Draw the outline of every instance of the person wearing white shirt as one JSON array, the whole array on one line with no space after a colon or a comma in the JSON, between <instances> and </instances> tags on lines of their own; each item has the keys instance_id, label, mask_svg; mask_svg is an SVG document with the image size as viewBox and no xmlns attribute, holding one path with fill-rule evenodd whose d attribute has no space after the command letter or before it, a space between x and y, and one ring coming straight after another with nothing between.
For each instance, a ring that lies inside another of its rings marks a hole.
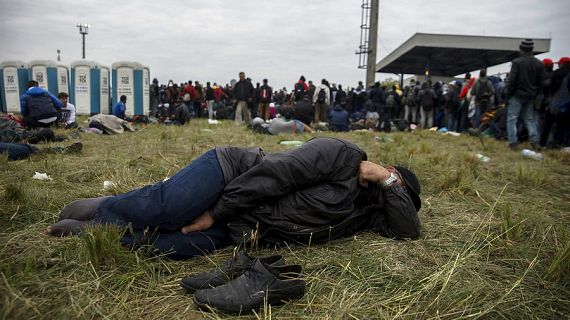
<instances>
[{"instance_id":1,"label":"person wearing white shirt","mask_svg":"<svg viewBox=\"0 0 570 320\"><path fill-rule=\"evenodd\" d=\"M64 92L59 92L58 97L62 103L63 104L63 108L68 110L68 115L65 128L68 129L77 128L78 126L77 122L76 121L76 107L72 104L68 102L68 94Z\"/></svg>"}]
</instances>

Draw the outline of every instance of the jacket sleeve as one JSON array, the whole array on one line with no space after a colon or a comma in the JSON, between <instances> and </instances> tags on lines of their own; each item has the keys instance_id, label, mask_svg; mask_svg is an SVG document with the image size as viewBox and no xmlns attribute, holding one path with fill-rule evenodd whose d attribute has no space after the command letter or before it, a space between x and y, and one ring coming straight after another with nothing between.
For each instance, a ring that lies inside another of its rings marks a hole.
<instances>
[{"instance_id":1,"label":"jacket sleeve","mask_svg":"<svg viewBox=\"0 0 570 320\"><path fill-rule=\"evenodd\" d=\"M27 105L26 98L25 100L26 95L22 95L20 99L20 103L21 113L22 116L28 116L29 114L28 108Z\"/></svg>"},{"instance_id":2,"label":"jacket sleeve","mask_svg":"<svg viewBox=\"0 0 570 320\"><path fill-rule=\"evenodd\" d=\"M60 109L63 108L63 103L56 97L50 92L48 92L53 103L56 109Z\"/></svg>"},{"instance_id":3,"label":"jacket sleeve","mask_svg":"<svg viewBox=\"0 0 570 320\"><path fill-rule=\"evenodd\" d=\"M411 198L406 192L402 186L395 184L394 186L386 188L382 188L382 194L384 205L384 209L378 213L372 227L374 231L388 238L407 239L417 239L420 235L420 221Z\"/></svg>"},{"instance_id":4,"label":"jacket sleeve","mask_svg":"<svg viewBox=\"0 0 570 320\"><path fill-rule=\"evenodd\" d=\"M258 164L229 183L216 203L209 211L215 220L223 220L242 211L254 208L260 204L271 199L276 199L298 190L324 182L332 182L351 179L358 174L359 165L362 159L362 155L356 151L346 146L341 142L330 142L319 140L315 143L307 142L304 146L286 152L273 154L267 156Z\"/></svg>"}]
</instances>

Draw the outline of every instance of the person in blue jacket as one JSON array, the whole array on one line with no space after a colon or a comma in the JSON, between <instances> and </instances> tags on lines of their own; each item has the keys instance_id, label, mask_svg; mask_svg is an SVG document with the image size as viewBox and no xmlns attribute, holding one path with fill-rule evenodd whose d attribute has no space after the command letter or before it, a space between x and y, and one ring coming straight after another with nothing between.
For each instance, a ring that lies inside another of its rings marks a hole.
<instances>
[{"instance_id":1,"label":"person in blue jacket","mask_svg":"<svg viewBox=\"0 0 570 320\"><path fill-rule=\"evenodd\" d=\"M121 119L125 119L126 121L126 104L127 98L125 95L121 95L120 100L113 106L112 113L117 117Z\"/></svg>"},{"instance_id":2,"label":"person in blue jacket","mask_svg":"<svg viewBox=\"0 0 570 320\"><path fill-rule=\"evenodd\" d=\"M58 109L61 109L63 106L61 101L47 90L38 86L38 81L32 80L27 83L28 90L20 97L20 104L23 123L27 128L44 127L48 127L56 124L58 115Z\"/></svg>"}]
</instances>

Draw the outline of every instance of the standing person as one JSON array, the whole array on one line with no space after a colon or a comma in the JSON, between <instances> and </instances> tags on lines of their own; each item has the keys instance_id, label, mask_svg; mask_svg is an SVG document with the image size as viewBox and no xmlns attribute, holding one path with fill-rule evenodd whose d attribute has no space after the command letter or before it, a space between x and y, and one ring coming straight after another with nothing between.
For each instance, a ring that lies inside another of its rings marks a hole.
<instances>
[{"instance_id":1,"label":"standing person","mask_svg":"<svg viewBox=\"0 0 570 320\"><path fill-rule=\"evenodd\" d=\"M546 114L545 128L540 141L542 146L546 146L556 148L570 145L570 58L564 57L558 61L559 68L552 73L551 78L551 83L549 88L552 98ZM554 130L552 141L548 141L551 130Z\"/></svg>"},{"instance_id":2,"label":"standing person","mask_svg":"<svg viewBox=\"0 0 570 320\"><path fill-rule=\"evenodd\" d=\"M159 98L160 92L159 83L157 79L158 78L154 78L151 85L150 91L151 95L150 100L151 116L156 116L157 114L159 102Z\"/></svg>"},{"instance_id":3,"label":"standing person","mask_svg":"<svg viewBox=\"0 0 570 320\"><path fill-rule=\"evenodd\" d=\"M459 127L460 115L460 108L459 93L460 87L456 81L451 81L449 84L449 88L444 97L444 104L448 122L447 126L449 131L457 132Z\"/></svg>"},{"instance_id":4,"label":"standing person","mask_svg":"<svg viewBox=\"0 0 570 320\"><path fill-rule=\"evenodd\" d=\"M193 110L193 102L192 102L196 97L196 91L192 80L189 80L187 84L184 85L180 93L180 96L190 113L194 113ZM175 101L178 99L174 100Z\"/></svg>"},{"instance_id":5,"label":"standing person","mask_svg":"<svg viewBox=\"0 0 570 320\"><path fill-rule=\"evenodd\" d=\"M327 84L327 80L322 78L321 85L316 89L312 99L312 101L315 107L314 122L317 123L322 122L326 122L328 117L327 116L327 110L330 104L330 90Z\"/></svg>"},{"instance_id":6,"label":"standing person","mask_svg":"<svg viewBox=\"0 0 570 320\"><path fill-rule=\"evenodd\" d=\"M28 90L20 97L20 109L23 123L27 128L48 127L56 124L58 112L57 110L62 108L62 104L60 100L44 88L39 87L37 81L32 80L27 83Z\"/></svg>"},{"instance_id":7,"label":"standing person","mask_svg":"<svg viewBox=\"0 0 570 320\"><path fill-rule=\"evenodd\" d=\"M206 91L205 96L207 107L208 115L208 119L213 119L214 106L215 102L214 94L214 90L211 86L210 82L207 82L206 87Z\"/></svg>"},{"instance_id":8,"label":"standing person","mask_svg":"<svg viewBox=\"0 0 570 320\"><path fill-rule=\"evenodd\" d=\"M244 124L244 120L247 125L251 124L251 113L248 107L248 103L250 103L254 94L254 88L250 81L247 80L244 72L239 72L239 80L234 86L233 91L232 89L233 95L237 103L236 107L235 116L235 124Z\"/></svg>"},{"instance_id":9,"label":"standing person","mask_svg":"<svg viewBox=\"0 0 570 320\"><path fill-rule=\"evenodd\" d=\"M352 235L361 229L370 229L385 237L401 239L417 239L420 235L420 223L417 211L421 209L420 186L415 173L403 167L385 167L369 161L365 152L349 141L327 137L316 137L297 148L278 153L267 154L260 148L218 147L207 152L169 179L116 196L77 200L64 207L60 214L60 221L46 229L47 234L61 236L80 232L82 228L92 223L115 224L133 231L122 238L125 244L139 243L138 237L147 234L156 252L168 254L174 258L188 258L206 254L227 245L229 239L238 244L251 240L254 232L262 243L286 242L304 244L323 242Z\"/></svg>"},{"instance_id":10,"label":"standing person","mask_svg":"<svg viewBox=\"0 0 570 320\"><path fill-rule=\"evenodd\" d=\"M68 94L64 92L59 92L58 97L62 104L62 108L67 109L68 111L68 116L66 122L66 129L70 129L79 127L76 121L76 107L72 104L68 102Z\"/></svg>"},{"instance_id":11,"label":"standing person","mask_svg":"<svg viewBox=\"0 0 570 320\"><path fill-rule=\"evenodd\" d=\"M405 106L404 119L412 123L418 123L417 119L418 109L418 101L419 88L416 84L412 78L408 92L405 95L405 99L406 103Z\"/></svg>"},{"instance_id":12,"label":"standing person","mask_svg":"<svg viewBox=\"0 0 570 320\"><path fill-rule=\"evenodd\" d=\"M294 84L293 93L293 101L298 101L302 100L304 95L308 92L309 88L308 84L304 81L306 81L305 76L301 75L297 83Z\"/></svg>"},{"instance_id":13,"label":"standing person","mask_svg":"<svg viewBox=\"0 0 570 320\"><path fill-rule=\"evenodd\" d=\"M263 84L259 89L259 107L258 116L262 118L263 118L264 122L269 120L269 103L271 102L273 94L273 88L268 85L268 81L267 79L263 79Z\"/></svg>"},{"instance_id":14,"label":"standing person","mask_svg":"<svg viewBox=\"0 0 570 320\"><path fill-rule=\"evenodd\" d=\"M431 128L433 125L434 111L436 100L436 95L435 91L431 87L429 81L422 83L421 89L419 93L420 109L420 120L421 118L420 127L423 128Z\"/></svg>"},{"instance_id":15,"label":"standing person","mask_svg":"<svg viewBox=\"0 0 570 320\"><path fill-rule=\"evenodd\" d=\"M479 128L481 117L487 110L491 106L494 104L493 98L495 93L494 87L490 80L487 77L487 69L484 68L480 70L479 78L475 82L475 83L471 89L470 93L475 101L476 111L472 121L472 128Z\"/></svg>"},{"instance_id":16,"label":"standing person","mask_svg":"<svg viewBox=\"0 0 570 320\"><path fill-rule=\"evenodd\" d=\"M509 77L505 90L505 94L508 102L507 106L508 110L507 122L508 144L512 150L517 150L518 142L517 123L518 119L521 114L529 134L529 139L533 148L539 149L539 138L537 130L537 122L534 113L534 101L537 96L542 84L545 70L543 63L533 55L534 42L530 39L524 39L519 46L521 56L513 60Z\"/></svg>"},{"instance_id":17,"label":"standing person","mask_svg":"<svg viewBox=\"0 0 570 320\"><path fill-rule=\"evenodd\" d=\"M126 120L126 112L127 106L126 108L127 99L126 95L121 95L119 101L113 106L112 110L112 114L117 117L121 119Z\"/></svg>"},{"instance_id":18,"label":"standing person","mask_svg":"<svg viewBox=\"0 0 570 320\"><path fill-rule=\"evenodd\" d=\"M204 100L204 93L203 86L198 82L200 81L195 81L195 86L196 95L193 101L193 105L194 113L197 118L201 118L202 116L202 103Z\"/></svg>"}]
</instances>

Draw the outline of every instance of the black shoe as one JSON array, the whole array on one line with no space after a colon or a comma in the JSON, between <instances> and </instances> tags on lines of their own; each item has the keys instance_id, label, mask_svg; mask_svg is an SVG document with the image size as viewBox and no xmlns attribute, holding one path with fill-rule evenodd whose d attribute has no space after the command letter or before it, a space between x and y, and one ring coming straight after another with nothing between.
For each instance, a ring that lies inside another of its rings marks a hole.
<instances>
[{"instance_id":1,"label":"black shoe","mask_svg":"<svg viewBox=\"0 0 570 320\"><path fill-rule=\"evenodd\" d=\"M247 268L252 266L256 260L256 257L251 257L241 250L236 256L229 259L221 266L206 271L195 275L188 276L182 279L180 284L188 293L192 293L199 289L212 288L222 285L238 277L244 273ZM268 265L277 266L281 266L286 263L281 255L274 255L276 256L260 257L259 259Z\"/></svg>"},{"instance_id":2,"label":"black shoe","mask_svg":"<svg viewBox=\"0 0 570 320\"><path fill-rule=\"evenodd\" d=\"M518 143L511 143L508 145L511 150L514 151L518 151Z\"/></svg>"},{"instance_id":3,"label":"black shoe","mask_svg":"<svg viewBox=\"0 0 570 320\"><path fill-rule=\"evenodd\" d=\"M278 305L290 300L303 297L305 290L305 282L301 275L302 267L299 265L273 266L264 264L260 259L257 259L254 265L249 268L240 276L226 284L215 288L198 290L194 295L194 302L201 308L207 310L211 308L226 313L246 313L260 308L265 302L273 306Z\"/></svg>"}]
</instances>

